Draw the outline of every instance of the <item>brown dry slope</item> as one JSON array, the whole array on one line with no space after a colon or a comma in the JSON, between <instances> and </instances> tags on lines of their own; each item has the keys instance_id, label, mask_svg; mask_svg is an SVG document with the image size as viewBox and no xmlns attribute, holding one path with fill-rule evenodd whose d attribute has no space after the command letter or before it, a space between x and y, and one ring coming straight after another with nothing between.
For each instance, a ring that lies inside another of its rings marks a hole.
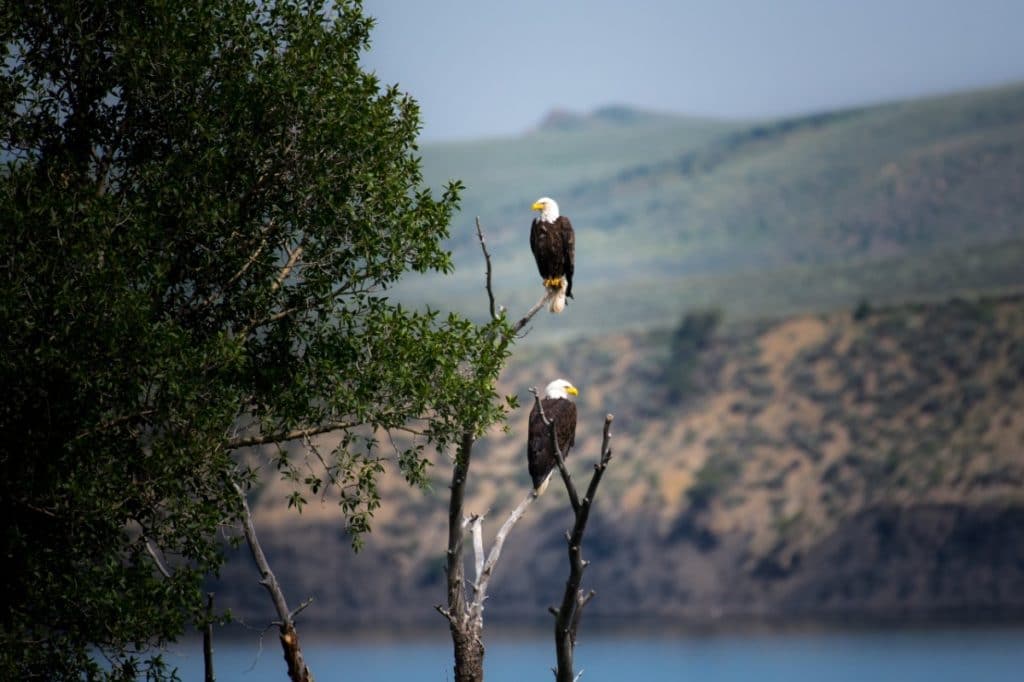
<instances>
[{"instance_id":1,"label":"brown dry slope","mask_svg":"<svg viewBox=\"0 0 1024 682\"><path fill-rule=\"evenodd\" d=\"M722 331L700 352L688 377L689 391L679 401L665 378L679 376L666 333L581 340L562 350L527 348L515 357L505 373L505 390L518 394L523 407L510 420L509 434L497 430L481 443L470 482L469 512L486 512L491 533L529 488L522 445L531 387L563 375L581 388L579 434L569 464L578 480L596 459L604 412L615 412L615 457L600 492L583 553L592 561L584 582L599 591L590 613L642 614L694 620L747 615L789 617L839 614L1024 616L1024 298L1004 298L791 318ZM318 601L302 617L323 624L423 621L443 626L431 607L443 599L442 575L448 464L435 465L432 491L409 491L397 477L388 481L383 512L362 555L352 555L336 517L330 513L281 516L262 530L276 568L295 601L314 595ZM556 481L513 532L492 584L487 618L541 618L559 596L565 575L564 533L570 522L564 490ZM229 564L224 584L250 618L267 611L246 562ZM270 487L257 512L270 520L283 491Z\"/></svg>"}]
</instances>

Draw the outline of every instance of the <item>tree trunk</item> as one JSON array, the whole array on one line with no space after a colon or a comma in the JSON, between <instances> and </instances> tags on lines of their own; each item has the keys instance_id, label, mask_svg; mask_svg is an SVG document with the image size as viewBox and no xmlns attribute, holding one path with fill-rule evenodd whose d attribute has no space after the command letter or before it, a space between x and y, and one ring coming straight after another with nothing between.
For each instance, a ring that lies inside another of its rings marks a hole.
<instances>
[{"instance_id":1,"label":"tree trunk","mask_svg":"<svg viewBox=\"0 0 1024 682\"><path fill-rule=\"evenodd\" d=\"M280 638L288 670L289 679L293 682L313 682L313 676L305 664L296 630L292 624L288 623L281 626Z\"/></svg>"},{"instance_id":2,"label":"tree trunk","mask_svg":"<svg viewBox=\"0 0 1024 682\"><path fill-rule=\"evenodd\" d=\"M204 682L215 682L215 674L213 660L213 623L212 619L213 603L213 593L208 593L207 598L207 621L203 630L204 677Z\"/></svg>"},{"instance_id":3,"label":"tree trunk","mask_svg":"<svg viewBox=\"0 0 1024 682\"><path fill-rule=\"evenodd\" d=\"M483 670L484 648L481 638L478 633L465 632L462 628L458 628L452 625L451 629L454 647L455 662L454 671L454 682L482 682L484 678Z\"/></svg>"},{"instance_id":4,"label":"tree trunk","mask_svg":"<svg viewBox=\"0 0 1024 682\"><path fill-rule=\"evenodd\" d=\"M574 650L574 638L568 627L563 626L561 619L556 619L555 630L557 668L555 672L556 676L556 682L574 682L574 664L573 660Z\"/></svg>"}]
</instances>

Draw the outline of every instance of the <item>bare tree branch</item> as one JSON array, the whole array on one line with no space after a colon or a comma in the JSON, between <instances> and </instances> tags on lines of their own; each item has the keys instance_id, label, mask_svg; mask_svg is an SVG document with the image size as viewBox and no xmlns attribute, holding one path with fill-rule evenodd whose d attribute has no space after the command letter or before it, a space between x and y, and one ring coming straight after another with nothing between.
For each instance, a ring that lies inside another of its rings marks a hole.
<instances>
[{"instance_id":1,"label":"bare tree branch","mask_svg":"<svg viewBox=\"0 0 1024 682\"><path fill-rule=\"evenodd\" d=\"M442 615L447 619L452 626L457 626L457 620L451 613L448 609L440 605L435 605L435 609Z\"/></svg>"},{"instance_id":2,"label":"bare tree branch","mask_svg":"<svg viewBox=\"0 0 1024 682\"><path fill-rule=\"evenodd\" d=\"M557 292L547 291L540 300L531 307L523 317L513 325L512 330L513 335L517 334L527 325L534 315L546 305L555 296Z\"/></svg>"},{"instance_id":3,"label":"bare tree branch","mask_svg":"<svg viewBox=\"0 0 1024 682\"><path fill-rule=\"evenodd\" d=\"M464 519L464 528L468 526L473 540L475 564L475 571L478 578L482 574L484 562L484 557L482 531L482 523L483 515L475 514L468 519Z\"/></svg>"},{"instance_id":4,"label":"bare tree branch","mask_svg":"<svg viewBox=\"0 0 1024 682\"><path fill-rule=\"evenodd\" d=\"M499 311L496 309L495 298L493 290L492 270L491 257L486 245L486 240L481 227L479 217L476 217L476 224L477 235L486 264L485 288L489 299L489 310L492 319L497 319ZM546 291L543 297L529 309L525 315L512 326L511 335L515 336L526 326L536 313L546 305L558 292ZM502 306L501 311L505 311Z\"/></svg>"},{"instance_id":5,"label":"bare tree branch","mask_svg":"<svg viewBox=\"0 0 1024 682\"><path fill-rule=\"evenodd\" d=\"M489 299L489 308L491 319L497 319L495 303L495 299L492 286L492 264L490 255L486 245L486 241L480 223L479 215L475 221L478 239L484 256L486 267L486 289Z\"/></svg>"},{"instance_id":6,"label":"bare tree branch","mask_svg":"<svg viewBox=\"0 0 1024 682\"><path fill-rule=\"evenodd\" d=\"M240 498L243 512L243 532L261 577L260 582L269 593L280 621L280 639L291 682L313 682L313 675L305 664L293 618L293 613L289 611L283 592L268 562L256 535L255 527L245 493L237 483L232 483ZM306 607L302 605L295 613Z\"/></svg>"},{"instance_id":7,"label":"bare tree branch","mask_svg":"<svg viewBox=\"0 0 1024 682\"><path fill-rule=\"evenodd\" d=\"M291 612L290 617L293 620L300 613L311 605L314 601L312 597L309 597L298 606L295 610Z\"/></svg>"},{"instance_id":8,"label":"bare tree branch","mask_svg":"<svg viewBox=\"0 0 1024 682\"><path fill-rule=\"evenodd\" d=\"M145 545L147 551L154 561L159 571L164 577L169 579L172 577L171 573L157 553L152 543L148 537L144 537Z\"/></svg>"},{"instance_id":9,"label":"bare tree branch","mask_svg":"<svg viewBox=\"0 0 1024 682\"><path fill-rule=\"evenodd\" d=\"M487 559L477 577L478 591L485 597L490 578L500 556L504 543L512 528L525 513L528 507L537 497L536 491L531 490L527 495L511 513L501 527L496 535Z\"/></svg>"},{"instance_id":10,"label":"bare tree branch","mask_svg":"<svg viewBox=\"0 0 1024 682\"><path fill-rule=\"evenodd\" d=\"M259 259L261 255L269 244L269 237L265 236L263 238L242 266L225 284L223 288L225 291L230 288L245 275L245 274ZM203 303L207 305L212 301L209 299ZM275 224L271 223L269 227L273 228Z\"/></svg>"},{"instance_id":11,"label":"bare tree branch","mask_svg":"<svg viewBox=\"0 0 1024 682\"><path fill-rule=\"evenodd\" d=\"M280 288L291 272L303 253L304 247L300 244L293 250L289 254L288 260L275 279L271 287L271 292L275 292Z\"/></svg>"},{"instance_id":12,"label":"bare tree branch","mask_svg":"<svg viewBox=\"0 0 1024 682\"><path fill-rule=\"evenodd\" d=\"M450 560L457 558L458 567L451 566L448 572L449 604L448 609L437 604L436 610L448 619L456 649L455 678L460 681L482 680L483 645L482 641L483 613L489 583L505 542L511 530L538 495L532 489L509 515L497 533L490 551L484 560L482 523L483 515L475 514L467 518L462 518L459 527L463 532L468 528L473 540L476 578L472 583L473 593L471 600L465 593L465 579L463 575L461 551L462 537L458 538L459 551L448 556ZM453 574L460 576L458 585L452 578ZM467 445L464 439L463 446Z\"/></svg>"},{"instance_id":13,"label":"bare tree branch","mask_svg":"<svg viewBox=\"0 0 1024 682\"><path fill-rule=\"evenodd\" d=\"M574 505L575 523L567 538L570 572L560 608L550 610L555 616L555 638L558 667L556 671L556 682L572 682L578 678L573 672L573 658L577 630L583 609L594 595L593 590L585 594L580 588L583 572L588 562L582 559L581 546L586 526L595 496L602 477L612 456L612 450L610 445L613 414L608 414L605 418L600 461L595 466L585 495L580 501L559 450L555 450L558 466L570 497L578 500L578 506ZM554 422L548 424L549 434L554 438Z\"/></svg>"}]
</instances>

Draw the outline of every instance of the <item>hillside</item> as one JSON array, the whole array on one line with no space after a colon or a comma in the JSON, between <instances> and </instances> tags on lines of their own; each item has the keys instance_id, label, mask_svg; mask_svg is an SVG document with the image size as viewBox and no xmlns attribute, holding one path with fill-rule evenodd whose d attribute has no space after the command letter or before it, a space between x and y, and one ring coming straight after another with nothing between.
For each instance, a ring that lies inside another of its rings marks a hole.
<instances>
[{"instance_id":1,"label":"hillside","mask_svg":"<svg viewBox=\"0 0 1024 682\"><path fill-rule=\"evenodd\" d=\"M593 562L584 580L599 593L588 609L593 615L623 613L705 622L722 617L873 616L954 615L1021 617L1024 605L1024 297L1007 297L799 315L726 326L688 349L669 330L613 335L561 347L533 346L518 354L504 375L504 390L517 394L525 406L512 416L509 433L490 433L476 457L466 511L486 513L491 534L529 487L522 448L530 387L560 375L580 386L578 441L569 462L576 478L584 477L597 454L604 412L615 413L614 458L601 489L584 552ZM414 621L444 627L432 607L442 600L448 462L439 462L431 491L411 490L394 474L385 483L385 502L363 554L352 555L332 504L311 504L301 517L285 510L283 487L270 485L254 502L264 544L292 600L317 599L302 616L307 625L380 624ZM556 480L514 530L492 585L488 619L540 619L557 599L565 577L564 532L571 521L563 488ZM271 616L246 555L226 568L219 598L255 624Z\"/></svg>"},{"instance_id":2,"label":"hillside","mask_svg":"<svg viewBox=\"0 0 1024 682\"><path fill-rule=\"evenodd\" d=\"M1024 84L962 94L764 122L721 122L610 109L583 115L556 116L540 129L518 138L426 146L423 150L426 181L434 188L455 177L467 184L463 211L453 226L454 278L415 278L395 291L404 300L481 315L484 311L483 264L472 223L478 215L487 233L499 301L514 311L534 302L540 290L527 241L531 201L542 195L554 196L577 230L577 296L572 313L557 325L540 325L528 342L669 326L684 306L720 306L731 322L852 305L863 298L890 303L1020 289L1024 279Z\"/></svg>"}]
</instances>

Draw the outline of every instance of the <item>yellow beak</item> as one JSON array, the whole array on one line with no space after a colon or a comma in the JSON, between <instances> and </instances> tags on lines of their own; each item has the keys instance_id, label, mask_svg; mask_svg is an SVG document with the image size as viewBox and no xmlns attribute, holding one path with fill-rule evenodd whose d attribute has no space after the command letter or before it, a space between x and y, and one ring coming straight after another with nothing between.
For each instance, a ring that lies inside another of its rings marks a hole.
<instances>
[{"instance_id":1,"label":"yellow beak","mask_svg":"<svg viewBox=\"0 0 1024 682\"><path fill-rule=\"evenodd\" d=\"M570 386L566 388L566 392L569 394L578 396L578 389L574 386Z\"/></svg>"},{"instance_id":2,"label":"yellow beak","mask_svg":"<svg viewBox=\"0 0 1024 682\"><path fill-rule=\"evenodd\" d=\"M540 202L535 202L532 206L532 210L537 210L539 211L544 209L544 204Z\"/></svg>"}]
</instances>

